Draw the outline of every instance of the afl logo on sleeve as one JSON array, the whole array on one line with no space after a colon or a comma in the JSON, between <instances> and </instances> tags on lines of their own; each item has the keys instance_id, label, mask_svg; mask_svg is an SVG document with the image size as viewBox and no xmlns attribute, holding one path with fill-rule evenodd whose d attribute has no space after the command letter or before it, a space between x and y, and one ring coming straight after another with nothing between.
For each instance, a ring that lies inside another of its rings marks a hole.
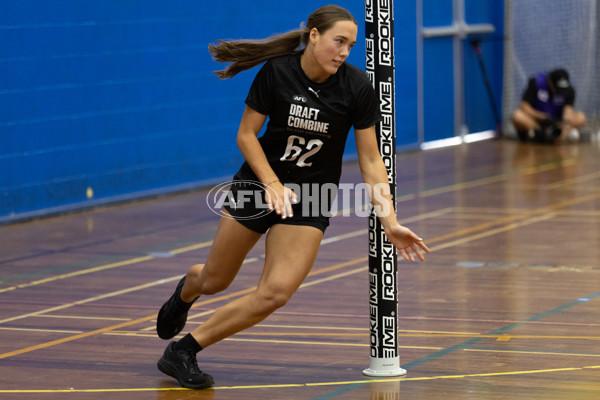
<instances>
[{"instance_id":1,"label":"afl logo on sleeve","mask_svg":"<svg viewBox=\"0 0 600 400\"><path fill-rule=\"evenodd\" d=\"M294 101L297 102L302 103L306 103L309 101L303 96L299 95L295 95L293 98Z\"/></svg>"}]
</instances>

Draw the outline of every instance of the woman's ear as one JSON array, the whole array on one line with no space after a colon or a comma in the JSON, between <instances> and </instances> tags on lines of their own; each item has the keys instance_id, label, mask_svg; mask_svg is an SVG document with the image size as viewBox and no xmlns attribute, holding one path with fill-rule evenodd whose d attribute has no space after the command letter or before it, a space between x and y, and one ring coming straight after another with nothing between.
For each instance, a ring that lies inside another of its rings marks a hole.
<instances>
[{"instance_id":1,"label":"woman's ear","mask_svg":"<svg viewBox=\"0 0 600 400\"><path fill-rule=\"evenodd\" d=\"M309 42L314 45L319 41L320 35L319 30L318 32L317 28L312 28L312 29L309 36Z\"/></svg>"}]
</instances>

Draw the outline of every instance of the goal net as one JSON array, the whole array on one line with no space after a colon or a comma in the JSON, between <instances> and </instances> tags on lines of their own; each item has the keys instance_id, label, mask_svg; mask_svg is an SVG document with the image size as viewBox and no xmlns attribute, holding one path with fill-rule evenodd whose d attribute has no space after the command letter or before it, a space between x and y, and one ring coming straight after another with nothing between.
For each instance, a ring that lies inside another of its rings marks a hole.
<instances>
[{"instance_id":1,"label":"goal net","mask_svg":"<svg viewBox=\"0 0 600 400\"><path fill-rule=\"evenodd\" d=\"M575 108L584 112L588 120L588 125L581 131L597 141L600 131L600 0L578 0L574 1L556 0L505 0L505 57L503 95L503 122L509 135L515 132L510 121L512 112L518 107L529 78L540 72L549 71L556 68L565 68L569 73L571 82L576 91Z\"/></svg>"}]
</instances>

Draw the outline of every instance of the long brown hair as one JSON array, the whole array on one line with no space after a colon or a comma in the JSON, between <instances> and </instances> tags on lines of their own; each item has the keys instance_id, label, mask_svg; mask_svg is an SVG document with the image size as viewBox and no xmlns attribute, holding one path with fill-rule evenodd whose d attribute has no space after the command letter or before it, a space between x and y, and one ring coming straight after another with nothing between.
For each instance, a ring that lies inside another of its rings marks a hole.
<instances>
[{"instance_id":1,"label":"long brown hair","mask_svg":"<svg viewBox=\"0 0 600 400\"><path fill-rule=\"evenodd\" d=\"M300 51L303 45L307 46L311 30L315 28L322 34L339 21L350 21L357 25L357 22L349 11L337 5L326 5L314 11L309 17L305 28L295 30L282 34L276 35L260 40L251 40L229 41L218 40L216 45L210 43L209 51L216 62L232 62L226 69L214 72L221 79L230 78L243 71L254 67L272 58Z\"/></svg>"}]
</instances>

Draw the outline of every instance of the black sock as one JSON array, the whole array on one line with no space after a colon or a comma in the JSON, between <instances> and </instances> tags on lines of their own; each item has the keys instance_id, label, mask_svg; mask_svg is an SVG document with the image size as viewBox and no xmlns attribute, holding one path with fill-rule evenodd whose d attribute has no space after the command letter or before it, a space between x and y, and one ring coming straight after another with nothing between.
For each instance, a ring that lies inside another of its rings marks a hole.
<instances>
[{"instance_id":1,"label":"black sock","mask_svg":"<svg viewBox=\"0 0 600 400\"><path fill-rule=\"evenodd\" d=\"M193 304L198 298L199 297L193 298L192 302L188 303L182 300L181 295L182 288L178 290L177 290L175 294L175 298L176 302L175 304L178 309L186 311L190 311L189 310Z\"/></svg>"},{"instance_id":2,"label":"black sock","mask_svg":"<svg viewBox=\"0 0 600 400\"><path fill-rule=\"evenodd\" d=\"M174 346L174 350L190 350L196 353L202 350L202 348L191 334L187 333L183 338L176 342Z\"/></svg>"},{"instance_id":3,"label":"black sock","mask_svg":"<svg viewBox=\"0 0 600 400\"><path fill-rule=\"evenodd\" d=\"M181 298L180 294L179 293L176 297L176 307L181 310L188 311L196 300L197 298L192 301L193 302L188 303L183 301Z\"/></svg>"}]
</instances>

